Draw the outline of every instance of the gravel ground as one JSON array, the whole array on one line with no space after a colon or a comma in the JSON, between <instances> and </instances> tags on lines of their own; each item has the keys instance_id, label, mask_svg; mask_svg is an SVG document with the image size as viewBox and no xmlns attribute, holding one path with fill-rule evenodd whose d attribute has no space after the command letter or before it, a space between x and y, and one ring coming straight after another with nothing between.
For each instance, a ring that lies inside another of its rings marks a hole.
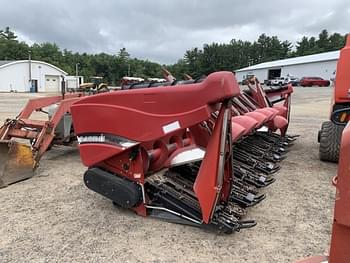
<instances>
[{"instance_id":1,"label":"gravel ground","mask_svg":"<svg viewBox=\"0 0 350 263\"><path fill-rule=\"evenodd\" d=\"M289 133L301 135L293 147L280 172L276 174L277 181L264 190L267 195L266 201L248 210L248 217L257 220L258 225L254 228L229 235L219 235L192 227L163 222L150 218L142 218L129 211L115 208L110 201L89 190L83 185L82 176L85 169L80 162L78 150L62 147L55 148L45 155L35 177L0 190L0 262L225 262L290 262L306 256L327 253L330 239L335 189L331 185L331 178L336 172L336 165L318 161L317 132L323 120L327 119L332 88L296 88L293 98L292 118ZM14 117L32 94L0 94L0 122L9 117Z\"/></svg>"}]
</instances>

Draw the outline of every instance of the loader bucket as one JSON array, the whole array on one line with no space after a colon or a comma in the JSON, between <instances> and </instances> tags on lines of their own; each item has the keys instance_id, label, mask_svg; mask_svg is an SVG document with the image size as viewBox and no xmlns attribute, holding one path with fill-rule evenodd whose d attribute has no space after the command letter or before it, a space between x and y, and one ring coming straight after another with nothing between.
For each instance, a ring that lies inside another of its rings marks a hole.
<instances>
[{"instance_id":1,"label":"loader bucket","mask_svg":"<svg viewBox=\"0 0 350 263\"><path fill-rule=\"evenodd\" d=\"M7 140L3 141L0 141L0 188L5 187L9 185L29 178L33 176L34 170L33 172L34 162L33 155L30 146L17 142L13 140Z\"/></svg>"}]
</instances>

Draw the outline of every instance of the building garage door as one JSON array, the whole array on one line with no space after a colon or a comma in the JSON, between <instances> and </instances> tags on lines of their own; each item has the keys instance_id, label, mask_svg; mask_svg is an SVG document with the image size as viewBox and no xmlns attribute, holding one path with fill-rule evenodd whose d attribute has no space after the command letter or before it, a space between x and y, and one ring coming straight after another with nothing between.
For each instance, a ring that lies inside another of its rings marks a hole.
<instances>
[{"instance_id":1,"label":"building garage door","mask_svg":"<svg viewBox=\"0 0 350 263\"><path fill-rule=\"evenodd\" d=\"M59 90L59 76L46 75L45 78L45 92L58 92Z\"/></svg>"}]
</instances>

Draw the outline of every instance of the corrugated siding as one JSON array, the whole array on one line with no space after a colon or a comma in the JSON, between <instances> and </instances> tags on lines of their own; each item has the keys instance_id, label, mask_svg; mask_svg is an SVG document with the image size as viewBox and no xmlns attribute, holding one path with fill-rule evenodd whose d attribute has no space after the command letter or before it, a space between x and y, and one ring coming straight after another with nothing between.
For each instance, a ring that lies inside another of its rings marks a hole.
<instances>
[{"instance_id":1,"label":"corrugated siding","mask_svg":"<svg viewBox=\"0 0 350 263\"><path fill-rule=\"evenodd\" d=\"M300 64L319 62L327 61L336 60L339 58L339 52L341 51L330 51L332 52L327 52L311 55L279 60L257 64L252 66L236 70L236 72L254 70L259 69L270 68L286 66Z\"/></svg>"}]
</instances>

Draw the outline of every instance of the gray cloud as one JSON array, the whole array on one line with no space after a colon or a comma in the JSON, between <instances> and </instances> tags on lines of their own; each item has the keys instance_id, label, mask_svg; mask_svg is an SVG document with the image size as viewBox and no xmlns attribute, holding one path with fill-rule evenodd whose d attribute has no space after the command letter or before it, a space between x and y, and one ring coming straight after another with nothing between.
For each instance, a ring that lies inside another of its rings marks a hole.
<instances>
[{"instance_id":1,"label":"gray cloud","mask_svg":"<svg viewBox=\"0 0 350 263\"><path fill-rule=\"evenodd\" d=\"M82 52L104 52L116 54L120 48L125 47L133 57L153 60L162 63L172 63L181 58L185 51L195 46L200 47L205 43L218 42L228 42L233 38L247 40L255 40L262 32L295 42L305 35L316 35L325 28L332 32L347 33L350 22L350 2L346 0L320 1L312 0L277 1L267 0L263 1L255 0L236 1L228 0L176 0L137 0L123 1L103 0L51 1L29 0L25 1L15 0L10 1L0 0L1 5L0 16L0 23L1 27L9 26L15 30L23 40L35 42L55 42L62 48Z\"/></svg>"}]
</instances>

